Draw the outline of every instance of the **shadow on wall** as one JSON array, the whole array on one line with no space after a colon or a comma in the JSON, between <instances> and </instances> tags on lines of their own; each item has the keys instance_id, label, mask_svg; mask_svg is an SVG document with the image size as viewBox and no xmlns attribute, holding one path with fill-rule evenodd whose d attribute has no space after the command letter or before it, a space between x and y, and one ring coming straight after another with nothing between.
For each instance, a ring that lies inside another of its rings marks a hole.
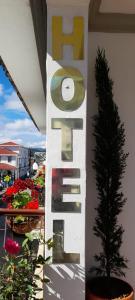
<instances>
[{"instance_id":1,"label":"shadow on wall","mask_svg":"<svg viewBox=\"0 0 135 300\"><path fill-rule=\"evenodd\" d=\"M45 265L45 269L47 272L48 276L50 280L49 284L45 285L46 295L47 299L55 300L57 299L64 300L75 299L80 300L84 299L85 289L85 278L84 267L83 269L80 265L72 264L65 264L67 265L62 265L62 268L60 265L46 266Z\"/></svg>"}]
</instances>

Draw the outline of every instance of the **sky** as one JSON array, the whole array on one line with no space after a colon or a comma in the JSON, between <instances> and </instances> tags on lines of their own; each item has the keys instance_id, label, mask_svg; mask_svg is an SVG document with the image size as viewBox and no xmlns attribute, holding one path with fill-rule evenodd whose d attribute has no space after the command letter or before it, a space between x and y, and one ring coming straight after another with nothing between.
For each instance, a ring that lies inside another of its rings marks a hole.
<instances>
[{"instance_id":1,"label":"sky","mask_svg":"<svg viewBox=\"0 0 135 300\"><path fill-rule=\"evenodd\" d=\"M42 135L38 130L32 121L16 93L8 78L7 77L4 72L2 66L0 66L0 143L6 142L9 141L13 141L26 147L30 147L30 148L34 147L38 147L45 148L45 135Z\"/></svg>"}]
</instances>

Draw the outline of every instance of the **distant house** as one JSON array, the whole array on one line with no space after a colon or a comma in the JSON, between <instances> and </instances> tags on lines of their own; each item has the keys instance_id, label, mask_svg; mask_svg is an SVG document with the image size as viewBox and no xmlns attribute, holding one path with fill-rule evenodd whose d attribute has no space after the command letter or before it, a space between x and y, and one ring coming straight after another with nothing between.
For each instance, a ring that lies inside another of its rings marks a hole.
<instances>
[{"instance_id":1,"label":"distant house","mask_svg":"<svg viewBox=\"0 0 135 300\"><path fill-rule=\"evenodd\" d=\"M29 149L18 144L13 142L8 142L0 144L0 170L3 171L7 170L10 171L15 178L22 177L26 175L30 168L30 151Z\"/></svg>"}]
</instances>

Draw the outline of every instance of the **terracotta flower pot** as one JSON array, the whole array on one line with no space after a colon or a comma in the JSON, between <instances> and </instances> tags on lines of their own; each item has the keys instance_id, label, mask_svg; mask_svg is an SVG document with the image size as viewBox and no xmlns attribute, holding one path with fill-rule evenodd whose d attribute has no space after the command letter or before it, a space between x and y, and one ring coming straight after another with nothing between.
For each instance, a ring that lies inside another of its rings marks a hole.
<instances>
[{"instance_id":1,"label":"terracotta flower pot","mask_svg":"<svg viewBox=\"0 0 135 300\"><path fill-rule=\"evenodd\" d=\"M112 300L117 299L122 300L134 300L134 293L132 287L126 282L120 279L112 277L109 279L108 279L105 277L96 277L98 278L94 278L88 281L87 285L86 300Z\"/></svg>"}]
</instances>

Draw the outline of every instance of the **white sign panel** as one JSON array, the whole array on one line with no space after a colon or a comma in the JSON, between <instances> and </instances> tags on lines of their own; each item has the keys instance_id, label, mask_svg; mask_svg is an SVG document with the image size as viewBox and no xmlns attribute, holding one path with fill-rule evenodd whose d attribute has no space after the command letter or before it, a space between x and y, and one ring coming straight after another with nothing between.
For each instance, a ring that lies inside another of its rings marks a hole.
<instances>
[{"instance_id":1,"label":"white sign panel","mask_svg":"<svg viewBox=\"0 0 135 300\"><path fill-rule=\"evenodd\" d=\"M88 6L62 7L48 6L48 27L47 68L47 165L46 188L46 215L45 219L46 235L46 239L53 237L54 241L54 246L52 251L46 251L46 255L52 255L52 265L46 268L46 273L50 278L50 282L46 289L46 299L62 299L66 300L73 299L81 300L85 299L85 284L84 280L85 252L85 208L86 186L86 111L87 89L87 49L88 21L87 16L88 10Z\"/></svg>"}]
</instances>

